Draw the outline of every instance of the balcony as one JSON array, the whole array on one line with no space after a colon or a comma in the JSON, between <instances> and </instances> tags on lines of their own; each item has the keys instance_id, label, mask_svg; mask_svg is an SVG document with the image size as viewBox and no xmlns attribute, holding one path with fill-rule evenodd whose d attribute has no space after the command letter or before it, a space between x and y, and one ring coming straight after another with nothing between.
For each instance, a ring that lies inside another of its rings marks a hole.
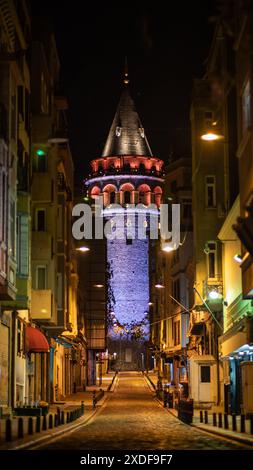
<instances>
[{"instance_id":1,"label":"balcony","mask_svg":"<svg viewBox=\"0 0 253 470\"><path fill-rule=\"evenodd\" d=\"M151 177L164 178L165 174L164 171L157 171L156 169L136 168L132 168L128 166L124 166L120 168L112 167L106 169L102 168L95 172L92 172L89 176L89 178L108 176L113 175L111 176L124 175L136 175L147 176Z\"/></svg>"},{"instance_id":2,"label":"balcony","mask_svg":"<svg viewBox=\"0 0 253 470\"><path fill-rule=\"evenodd\" d=\"M203 296L205 300L213 304L217 304L219 305L222 303L223 299L223 282L221 277L219 276L214 277L216 278L208 278L203 281Z\"/></svg>"},{"instance_id":3,"label":"balcony","mask_svg":"<svg viewBox=\"0 0 253 470\"><path fill-rule=\"evenodd\" d=\"M46 321L52 320L53 315L52 302L52 294L51 289L43 290L38 290L32 289L31 304L31 315L32 319L43 320L48 320Z\"/></svg>"}]
</instances>

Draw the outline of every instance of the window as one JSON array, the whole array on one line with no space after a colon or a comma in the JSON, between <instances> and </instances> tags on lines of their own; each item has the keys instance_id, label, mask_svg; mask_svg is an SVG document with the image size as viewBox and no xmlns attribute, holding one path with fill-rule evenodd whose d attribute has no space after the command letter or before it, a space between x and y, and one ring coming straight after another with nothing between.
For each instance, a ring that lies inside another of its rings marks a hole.
<instances>
[{"instance_id":1,"label":"window","mask_svg":"<svg viewBox=\"0 0 253 470\"><path fill-rule=\"evenodd\" d=\"M206 250L207 258L207 262L208 278L215 278L217 273L216 272L216 249L217 251L216 243L214 242L208 242L207 245Z\"/></svg>"},{"instance_id":2,"label":"window","mask_svg":"<svg viewBox=\"0 0 253 470\"><path fill-rule=\"evenodd\" d=\"M175 300L174 300L172 298L172 302L175 303L176 303L175 301L176 300L180 301L180 279L175 280L177 281L173 281L172 286L172 294Z\"/></svg>"},{"instance_id":3,"label":"window","mask_svg":"<svg viewBox=\"0 0 253 470\"><path fill-rule=\"evenodd\" d=\"M27 214L18 214L17 221L17 269L19 276L27 277L29 274L29 222Z\"/></svg>"},{"instance_id":4,"label":"window","mask_svg":"<svg viewBox=\"0 0 253 470\"><path fill-rule=\"evenodd\" d=\"M37 231L45 231L46 229L46 213L45 209L38 209L36 213L36 227Z\"/></svg>"},{"instance_id":5,"label":"window","mask_svg":"<svg viewBox=\"0 0 253 470\"><path fill-rule=\"evenodd\" d=\"M210 383L210 366L209 366L204 365L200 366L200 379L201 383Z\"/></svg>"},{"instance_id":6,"label":"window","mask_svg":"<svg viewBox=\"0 0 253 470\"><path fill-rule=\"evenodd\" d=\"M15 220L16 214L15 216L16 210L15 203L14 201L10 201L10 226L9 231L10 229L9 238L9 243L10 251L12 258L15 258L15 245L16 225Z\"/></svg>"},{"instance_id":7,"label":"window","mask_svg":"<svg viewBox=\"0 0 253 470\"><path fill-rule=\"evenodd\" d=\"M173 332L174 346L176 346L180 344L180 320L178 320L173 322Z\"/></svg>"},{"instance_id":8,"label":"window","mask_svg":"<svg viewBox=\"0 0 253 470\"><path fill-rule=\"evenodd\" d=\"M24 330L23 325L20 319L18 317L17 322L17 353L20 354L23 350L23 334Z\"/></svg>"},{"instance_id":9,"label":"window","mask_svg":"<svg viewBox=\"0 0 253 470\"><path fill-rule=\"evenodd\" d=\"M37 266L36 273L36 288L39 290L45 290L46 288L46 266Z\"/></svg>"},{"instance_id":10,"label":"window","mask_svg":"<svg viewBox=\"0 0 253 470\"><path fill-rule=\"evenodd\" d=\"M131 201L131 195L130 191L125 191L124 196L124 200L125 204L129 204Z\"/></svg>"},{"instance_id":11,"label":"window","mask_svg":"<svg viewBox=\"0 0 253 470\"><path fill-rule=\"evenodd\" d=\"M115 204L115 202L116 196L115 191L111 191L113 192L110 192L109 199L110 197L110 204Z\"/></svg>"},{"instance_id":12,"label":"window","mask_svg":"<svg viewBox=\"0 0 253 470\"><path fill-rule=\"evenodd\" d=\"M206 176L205 180L206 184L205 189L205 204L207 208L217 207L216 206L216 183L215 176Z\"/></svg>"},{"instance_id":13,"label":"window","mask_svg":"<svg viewBox=\"0 0 253 470\"><path fill-rule=\"evenodd\" d=\"M139 195L139 203L144 204L145 204L146 200L145 202L145 193L144 192L140 192Z\"/></svg>"},{"instance_id":14,"label":"window","mask_svg":"<svg viewBox=\"0 0 253 470\"><path fill-rule=\"evenodd\" d=\"M251 124L251 105L250 86L250 82L249 79L244 87L242 94L241 102L242 106L242 133L244 133Z\"/></svg>"}]
</instances>

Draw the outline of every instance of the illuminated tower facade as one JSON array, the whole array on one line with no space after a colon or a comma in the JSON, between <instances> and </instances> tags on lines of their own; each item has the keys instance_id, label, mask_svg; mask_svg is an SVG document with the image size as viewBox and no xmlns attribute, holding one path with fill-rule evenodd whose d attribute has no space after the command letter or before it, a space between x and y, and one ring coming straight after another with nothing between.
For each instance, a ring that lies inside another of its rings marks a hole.
<instances>
[{"instance_id":1,"label":"illuminated tower facade","mask_svg":"<svg viewBox=\"0 0 253 470\"><path fill-rule=\"evenodd\" d=\"M142 215L152 203L153 208L159 207L162 198L163 172L163 161L153 156L143 127L130 94L127 70L124 77L124 85L118 106L101 157L94 159L91 163L92 171L86 183L89 189L90 196L94 199L103 196L105 222L111 224L112 232L118 230L115 215L124 213L124 235L120 240L116 237L107 241L107 275L108 321L108 347L111 360L111 366L119 369L132 370L144 367L144 342L148 339L149 333L148 317L149 305L149 237L148 233L149 219ZM139 239L137 231L137 217L147 228L147 234L145 238ZM127 219L126 215L131 211L131 220Z\"/></svg>"}]
</instances>

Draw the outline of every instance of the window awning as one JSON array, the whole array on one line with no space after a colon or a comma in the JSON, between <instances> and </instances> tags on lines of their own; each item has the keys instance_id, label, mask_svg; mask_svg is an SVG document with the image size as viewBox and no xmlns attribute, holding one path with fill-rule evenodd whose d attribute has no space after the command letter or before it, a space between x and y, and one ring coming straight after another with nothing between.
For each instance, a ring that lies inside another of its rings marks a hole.
<instances>
[{"instance_id":1,"label":"window awning","mask_svg":"<svg viewBox=\"0 0 253 470\"><path fill-rule=\"evenodd\" d=\"M29 352L38 353L48 353L50 348L48 342L45 336L39 329L30 326L26 326L26 334L27 348Z\"/></svg>"}]
</instances>

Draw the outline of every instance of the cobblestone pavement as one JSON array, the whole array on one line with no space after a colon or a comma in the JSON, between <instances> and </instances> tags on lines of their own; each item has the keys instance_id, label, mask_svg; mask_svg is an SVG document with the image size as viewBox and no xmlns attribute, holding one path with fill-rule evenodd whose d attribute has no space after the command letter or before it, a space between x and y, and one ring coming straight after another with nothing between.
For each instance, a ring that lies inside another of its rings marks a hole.
<instances>
[{"instance_id":1,"label":"cobblestone pavement","mask_svg":"<svg viewBox=\"0 0 253 470\"><path fill-rule=\"evenodd\" d=\"M43 446L39 449L48 450L165 450L192 450L196 449L207 450L216 450L243 449L244 446L214 437L184 424L161 407L154 398L147 385L145 378L139 372L121 372L119 376L118 386L105 405L89 424L67 435L60 439Z\"/></svg>"}]
</instances>

